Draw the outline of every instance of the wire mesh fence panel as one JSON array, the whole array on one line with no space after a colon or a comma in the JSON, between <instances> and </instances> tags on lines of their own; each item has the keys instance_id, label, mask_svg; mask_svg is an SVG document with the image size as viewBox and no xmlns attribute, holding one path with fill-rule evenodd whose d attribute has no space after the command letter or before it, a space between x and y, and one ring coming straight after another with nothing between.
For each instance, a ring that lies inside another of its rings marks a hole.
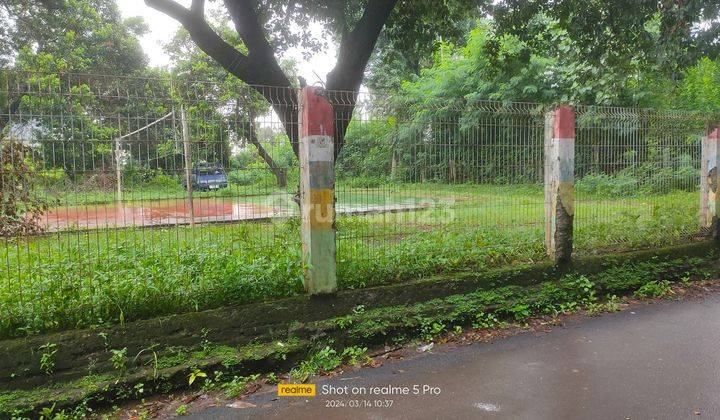
<instances>
[{"instance_id":1,"label":"wire mesh fence panel","mask_svg":"<svg viewBox=\"0 0 720 420\"><path fill-rule=\"evenodd\" d=\"M348 125L344 145L337 159L338 253L338 275L340 282L353 287L472 267L480 268L542 258L543 189L543 129L542 108L534 104L483 102L466 105L450 102L443 104L396 104L379 95L359 94L352 121ZM330 92L329 97L336 98L340 95Z\"/></svg>"},{"instance_id":2,"label":"wire mesh fence panel","mask_svg":"<svg viewBox=\"0 0 720 420\"><path fill-rule=\"evenodd\" d=\"M292 197L298 188L297 162L287 132L293 121L281 120L275 109L297 109L294 90L265 87L219 87L213 83L161 77L145 78L67 74L40 74L3 71L0 75L0 134L2 138L2 255L5 261L0 290L0 335L86 325L250 301L270 296L283 296L301 291L298 208Z\"/></svg>"},{"instance_id":3,"label":"wire mesh fence panel","mask_svg":"<svg viewBox=\"0 0 720 420\"><path fill-rule=\"evenodd\" d=\"M575 249L581 253L591 253L615 248L628 249L673 243L701 233L698 226L701 142L709 126L707 116L698 113L601 107L577 107L576 165L575 170Z\"/></svg>"},{"instance_id":4,"label":"wire mesh fence panel","mask_svg":"<svg viewBox=\"0 0 720 420\"><path fill-rule=\"evenodd\" d=\"M180 76L134 77L70 74L47 74L0 71L0 265L0 336L103 324L303 293L299 218L298 99L295 89L192 80ZM415 103L406 98L354 92L324 92L334 107L336 146L337 267L340 288L353 288L466 269L475 270L544 258L544 107L537 104L454 100ZM593 107L577 107L575 241L578 252L666 244L698 233L701 136L705 135L709 122L700 114Z\"/></svg>"}]
</instances>

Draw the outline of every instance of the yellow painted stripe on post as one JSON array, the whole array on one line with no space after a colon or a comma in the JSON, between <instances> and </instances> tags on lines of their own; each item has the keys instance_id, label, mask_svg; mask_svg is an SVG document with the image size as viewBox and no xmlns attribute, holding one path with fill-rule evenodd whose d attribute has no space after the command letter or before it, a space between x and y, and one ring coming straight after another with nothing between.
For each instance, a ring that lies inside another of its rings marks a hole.
<instances>
[{"instance_id":1,"label":"yellow painted stripe on post","mask_svg":"<svg viewBox=\"0 0 720 420\"><path fill-rule=\"evenodd\" d=\"M310 189L310 203L309 215L311 228L331 228L334 218L334 197L333 190L329 189Z\"/></svg>"}]
</instances>

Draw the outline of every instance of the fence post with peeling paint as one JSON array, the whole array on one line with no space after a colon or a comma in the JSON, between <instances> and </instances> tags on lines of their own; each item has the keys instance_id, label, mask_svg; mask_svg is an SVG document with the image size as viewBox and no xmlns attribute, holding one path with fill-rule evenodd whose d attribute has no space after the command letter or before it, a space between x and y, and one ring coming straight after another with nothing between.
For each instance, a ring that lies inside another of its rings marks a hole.
<instances>
[{"instance_id":1,"label":"fence post with peeling paint","mask_svg":"<svg viewBox=\"0 0 720 420\"><path fill-rule=\"evenodd\" d=\"M318 294L331 293L337 291L336 268L336 244L334 174L333 112L331 105L323 95L321 89L314 87L305 87L300 91L299 126L299 137L301 224L302 256L303 256L305 289L309 294Z\"/></svg>"},{"instance_id":2,"label":"fence post with peeling paint","mask_svg":"<svg viewBox=\"0 0 720 420\"><path fill-rule=\"evenodd\" d=\"M714 238L718 239L720 235L718 223L718 199L720 198L718 194L718 163L720 156L719 133L720 129L716 126L709 130L708 135L702 139L701 154L701 178L700 191L701 195L700 216L700 224L702 228L708 229Z\"/></svg>"},{"instance_id":3,"label":"fence post with peeling paint","mask_svg":"<svg viewBox=\"0 0 720 420\"><path fill-rule=\"evenodd\" d=\"M545 114L545 140L544 148L545 160L544 177L545 199L545 240L547 253L555 263L567 263L571 259L573 244L574 190L574 155L575 133L575 113L573 108L569 106L560 106Z\"/></svg>"}]
</instances>

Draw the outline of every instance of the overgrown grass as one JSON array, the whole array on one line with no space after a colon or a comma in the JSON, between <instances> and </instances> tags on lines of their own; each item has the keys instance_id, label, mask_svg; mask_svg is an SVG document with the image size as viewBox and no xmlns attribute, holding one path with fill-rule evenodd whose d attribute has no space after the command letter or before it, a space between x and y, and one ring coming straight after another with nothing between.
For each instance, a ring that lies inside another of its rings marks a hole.
<instances>
[{"instance_id":1,"label":"overgrown grass","mask_svg":"<svg viewBox=\"0 0 720 420\"><path fill-rule=\"evenodd\" d=\"M120 323L159 315L198 310L294 295L303 292L298 221L292 219L275 222L153 229L123 229L57 234L25 241L7 241L0 249L0 257L5 259L5 269L0 275L0 336L12 336L108 323ZM338 273L340 288L358 288L466 269L478 270L543 259L543 193L539 186L517 186L414 184L361 190L340 186L338 195L340 204L423 203L425 210L338 218ZM587 254L603 248L631 248L676 242L697 227L697 192L674 192L666 195L613 198L577 197L575 249Z\"/></svg>"}]
</instances>

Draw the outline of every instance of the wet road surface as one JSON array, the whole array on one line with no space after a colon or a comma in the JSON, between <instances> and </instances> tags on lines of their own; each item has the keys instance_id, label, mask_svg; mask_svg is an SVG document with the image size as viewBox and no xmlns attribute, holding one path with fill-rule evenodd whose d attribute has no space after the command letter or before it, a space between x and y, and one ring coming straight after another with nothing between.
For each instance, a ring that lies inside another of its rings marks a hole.
<instances>
[{"instance_id":1,"label":"wet road surface","mask_svg":"<svg viewBox=\"0 0 720 420\"><path fill-rule=\"evenodd\" d=\"M288 419L372 419L395 418L405 419L474 418L531 419L643 419L720 418L720 295L714 293L701 300L657 303L595 318L573 319L564 327L554 327L550 333L528 333L489 343L477 343L463 347L442 346L440 350L372 369L364 369L331 379L316 380L318 396L311 398L278 398L275 393L267 392L250 396L243 401L254 405L248 408L213 407L188 416L193 419L224 419L281 417ZM322 396L323 386L328 386L364 388L394 386L399 387L428 386L433 388L429 395L381 396ZM365 407L366 404L392 405L388 407Z\"/></svg>"}]
</instances>

